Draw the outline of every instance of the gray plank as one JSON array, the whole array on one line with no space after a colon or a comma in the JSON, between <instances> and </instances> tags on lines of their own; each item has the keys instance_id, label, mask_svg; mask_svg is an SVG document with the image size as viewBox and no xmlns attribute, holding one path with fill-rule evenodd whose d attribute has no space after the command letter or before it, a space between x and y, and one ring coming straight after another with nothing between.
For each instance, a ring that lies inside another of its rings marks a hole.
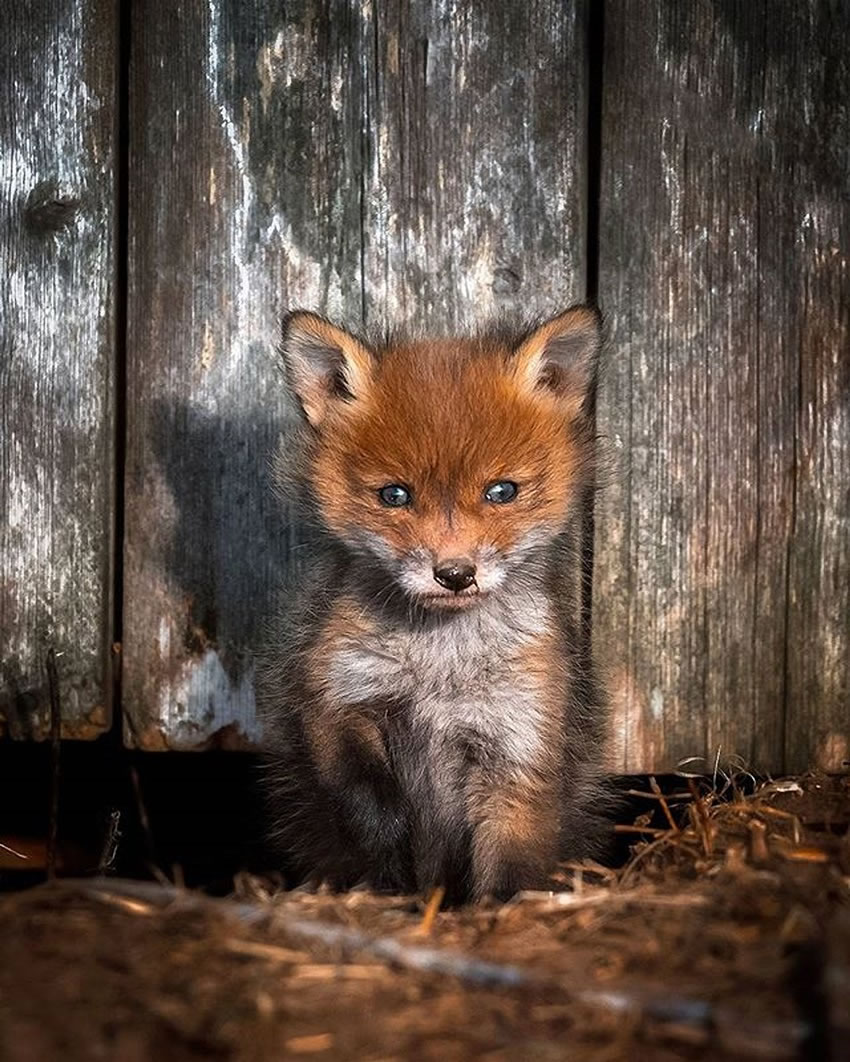
<instances>
[{"instance_id":1,"label":"gray plank","mask_svg":"<svg viewBox=\"0 0 850 1062\"><path fill-rule=\"evenodd\" d=\"M829 771L846 770L850 763L850 263L850 54L850 4L809 1L793 9L789 66L769 88L786 93L783 135L788 151L781 161L788 183L783 217L787 225L784 242L777 237L775 215L766 219L766 230L786 282L786 296L797 309L789 323L790 341L795 342L798 361L794 525L789 557L786 770L800 771L814 765Z\"/></svg>"},{"instance_id":2,"label":"gray plank","mask_svg":"<svg viewBox=\"0 0 850 1062\"><path fill-rule=\"evenodd\" d=\"M266 468L280 428L292 411L285 406L275 355L282 311L294 304L358 319L360 308L360 177L361 133L358 5L342 2L247 5L228 0L204 4L158 0L136 11L131 86L131 189L124 672L126 741L145 748L244 747L257 739L251 654L292 546L292 531L271 492Z\"/></svg>"},{"instance_id":3,"label":"gray plank","mask_svg":"<svg viewBox=\"0 0 850 1062\"><path fill-rule=\"evenodd\" d=\"M264 466L278 429L288 415L271 361L281 311L302 304L357 322L452 326L469 307L476 317L498 309L552 309L580 297L584 287L583 130L585 68L582 19L571 5L549 2L510 11L473 3L331 3L251 6L215 1L208 6L156 4L135 27L133 110L128 465L124 683L129 742L151 748L249 744L257 739L250 655L275 582L299 554L286 552L297 534L270 496Z\"/></svg>"},{"instance_id":4,"label":"gray plank","mask_svg":"<svg viewBox=\"0 0 850 1062\"><path fill-rule=\"evenodd\" d=\"M792 731L799 733L803 703L794 661L806 657L817 669L826 649L823 613L831 614L830 652L843 652L828 681L847 687L847 586L840 578L839 523L846 520L847 443L836 442L847 414L838 397L840 363L846 376L846 317L834 312L839 291L847 295L846 265L826 248L846 246L847 130L840 86L846 83L846 7L823 2L648 4L630 1L606 4L599 290L612 318L611 366L599 399L599 423L617 459L615 482L600 501L595 563L594 637L608 659L615 695L621 757L627 770L663 770L686 756L740 756L751 766L781 771ZM801 367L816 364L810 389L813 422L833 457L806 473L796 435L803 408ZM836 692L810 700L808 711L822 722L836 718ZM813 322L810 277L821 277L818 345L805 342ZM788 597L788 583L820 621L809 625Z\"/></svg>"},{"instance_id":5,"label":"gray plank","mask_svg":"<svg viewBox=\"0 0 850 1062\"><path fill-rule=\"evenodd\" d=\"M364 6L369 46L363 57L369 139L364 207L364 265L365 313L369 321L402 320L427 329L461 327L495 313L552 313L585 296L587 50L586 3L538 0L525 4L483 4L470 0L440 0L400 3L386 1Z\"/></svg>"},{"instance_id":6,"label":"gray plank","mask_svg":"<svg viewBox=\"0 0 850 1062\"><path fill-rule=\"evenodd\" d=\"M45 658L49 647L56 651L63 711L62 732L65 737L93 737L109 725L112 549L115 253L114 139L117 7L111 0L39 0L25 5L4 5L0 52L0 402L0 731L15 737L45 737L49 728Z\"/></svg>"}]
</instances>

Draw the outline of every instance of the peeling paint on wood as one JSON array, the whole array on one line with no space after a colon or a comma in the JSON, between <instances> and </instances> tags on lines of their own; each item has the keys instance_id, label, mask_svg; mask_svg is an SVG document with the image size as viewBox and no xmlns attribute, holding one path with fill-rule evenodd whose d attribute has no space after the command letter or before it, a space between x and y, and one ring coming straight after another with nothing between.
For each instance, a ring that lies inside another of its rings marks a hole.
<instances>
[{"instance_id":1,"label":"peeling paint on wood","mask_svg":"<svg viewBox=\"0 0 850 1062\"><path fill-rule=\"evenodd\" d=\"M113 474L114 304L114 165L115 71L117 6L100 0L40 0L26 5L4 7L0 62L4 82L0 100L0 731L15 737L46 737L50 727L45 665L48 647L55 650L60 681L63 737L92 737L108 726Z\"/></svg>"},{"instance_id":2,"label":"peeling paint on wood","mask_svg":"<svg viewBox=\"0 0 850 1062\"><path fill-rule=\"evenodd\" d=\"M850 731L850 448L848 335L850 219L850 128L848 118L850 8L822 2L650 4L629 0L606 3L599 292L612 320L611 364L599 399L599 423L620 463L615 483L601 498L595 558L594 638L607 655L615 689L623 767L628 770L666 769L685 756L739 755L753 768L802 770L814 762L835 770L846 756Z\"/></svg>"},{"instance_id":3,"label":"peeling paint on wood","mask_svg":"<svg viewBox=\"0 0 850 1062\"><path fill-rule=\"evenodd\" d=\"M246 7L229 0L195 4L157 1L135 18L132 96L128 440L125 593L124 688L128 742L144 747L201 747L209 743L248 744L257 739L250 660L277 584L287 564L310 561L295 549L298 535L271 496L264 469L288 410L273 362L280 318L286 308L303 304L348 320L452 327L465 309L480 315L499 309L548 310L581 297L584 286L583 150L586 64L582 4L481 5L470 0L400 3L345 0Z\"/></svg>"}]
</instances>

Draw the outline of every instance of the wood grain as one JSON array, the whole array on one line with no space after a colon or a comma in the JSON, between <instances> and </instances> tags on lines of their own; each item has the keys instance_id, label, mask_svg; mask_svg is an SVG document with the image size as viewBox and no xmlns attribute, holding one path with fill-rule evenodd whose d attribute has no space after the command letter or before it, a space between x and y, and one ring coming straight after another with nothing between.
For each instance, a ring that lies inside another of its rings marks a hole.
<instances>
[{"instance_id":1,"label":"wood grain","mask_svg":"<svg viewBox=\"0 0 850 1062\"><path fill-rule=\"evenodd\" d=\"M494 314L553 313L585 296L586 216L587 4L538 0L525 4L483 4L468 0L384 0L364 6L367 45L364 57L365 120L368 131L364 205L364 313L370 324L403 321L421 329L461 328Z\"/></svg>"},{"instance_id":2,"label":"wood grain","mask_svg":"<svg viewBox=\"0 0 850 1062\"><path fill-rule=\"evenodd\" d=\"M846 44L850 37L850 5L812 2L789 6L788 32L792 33L791 62L770 90L785 93L788 101L782 115L785 152L775 162L785 181L778 207L765 216L765 229L785 290L773 296L777 314L784 310L788 339L797 352L794 527L789 554L785 770L800 771L815 765L832 772L850 767L850 109L850 58Z\"/></svg>"},{"instance_id":3,"label":"wood grain","mask_svg":"<svg viewBox=\"0 0 850 1062\"><path fill-rule=\"evenodd\" d=\"M360 307L360 174L361 134L357 21L354 6L339 2L290 4L166 3L159 0L136 12L131 83L131 183L127 478L124 612L126 741L147 748L246 745L257 739L251 655L293 542L287 518L271 495L267 466L279 431L289 415L275 358L281 315L288 305L306 304L339 316L358 315Z\"/></svg>"},{"instance_id":4,"label":"wood grain","mask_svg":"<svg viewBox=\"0 0 850 1062\"><path fill-rule=\"evenodd\" d=\"M37 0L26 5L5 5L0 40L0 385L0 729L15 737L45 737L50 729L45 662L49 648L55 651L60 683L63 737L92 737L109 725L112 548L115 277L115 147L117 6L110 0Z\"/></svg>"},{"instance_id":5,"label":"wood grain","mask_svg":"<svg viewBox=\"0 0 850 1062\"><path fill-rule=\"evenodd\" d=\"M839 751L848 726L847 695L850 602L847 581L847 227L846 6L818 2L646 4L630 1L606 4L599 288L612 325L611 363L599 400L599 423L618 461L614 483L600 501L595 554L594 638L613 675L622 763L627 770L665 770L685 756L741 757L750 767L805 767L818 739Z\"/></svg>"},{"instance_id":6,"label":"wood grain","mask_svg":"<svg viewBox=\"0 0 850 1062\"><path fill-rule=\"evenodd\" d=\"M128 742L150 748L256 742L251 657L277 581L299 554L288 549L298 536L272 499L263 469L287 415L273 358L280 313L302 304L357 323L447 326L500 309L549 310L582 296L584 282L583 148L586 66L582 4L485 5L465 2L371 3L340 2L238 5L220 0L168 4L158 0L135 18L132 93L128 442L124 684Z\"/></svg>"}]
</instances>

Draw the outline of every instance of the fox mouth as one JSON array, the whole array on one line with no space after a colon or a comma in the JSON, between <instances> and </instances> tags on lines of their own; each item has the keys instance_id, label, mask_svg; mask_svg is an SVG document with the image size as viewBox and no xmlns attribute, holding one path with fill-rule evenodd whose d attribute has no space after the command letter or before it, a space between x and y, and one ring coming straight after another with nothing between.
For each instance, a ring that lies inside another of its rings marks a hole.
<instances>
[{"instance_id":1,"label":"fox mouth","mask_svg":"<svg viewBox=\"0 0 850 1062\"><path fill-rule=\"evenodd\" d=\"M437 591L417 594L417 600L426 607L431 607L450 610L459 610L470 607L486 596L486 592L481 592L474 583L470 588L458 592L444 591Z\"/></svg>"}]
</instances>

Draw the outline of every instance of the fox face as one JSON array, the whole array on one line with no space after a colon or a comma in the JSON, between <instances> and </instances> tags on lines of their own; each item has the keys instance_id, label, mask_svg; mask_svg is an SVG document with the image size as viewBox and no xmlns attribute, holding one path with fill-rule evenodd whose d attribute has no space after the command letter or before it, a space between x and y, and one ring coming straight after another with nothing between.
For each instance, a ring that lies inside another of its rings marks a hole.
<instances>
[{"instance_id":1,"label":"fox face","mask_svg":"<svg viewBox=\"0 0 850 1062\"><path fill-rule=\"evenodd\" d=\"M303 408L309 437L304 474L325 527L354 553L365 558L423 608L463 610L516 584L562 530L590 473L592 439L586 401L595 377L600 340L599 315L590 308L576 306L512 341L498 335L370 346L315 314L297 311L286 320L282 349L290 383Z\"/></svg>"}]
</instances>

